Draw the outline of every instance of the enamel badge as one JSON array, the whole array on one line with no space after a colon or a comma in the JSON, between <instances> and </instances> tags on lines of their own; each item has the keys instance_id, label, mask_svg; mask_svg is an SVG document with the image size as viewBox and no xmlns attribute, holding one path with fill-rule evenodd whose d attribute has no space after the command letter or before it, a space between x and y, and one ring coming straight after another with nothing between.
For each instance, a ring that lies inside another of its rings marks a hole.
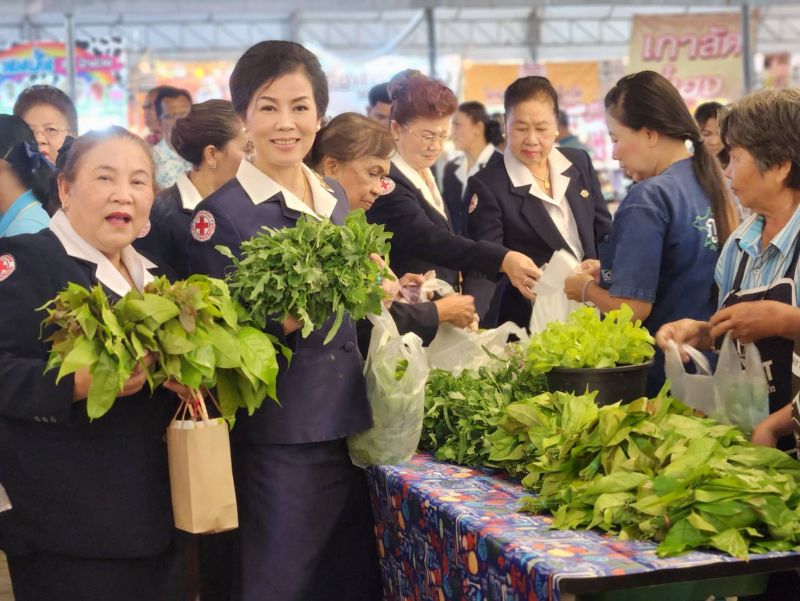
<instances>
[{"instance_id":1,"label":"enamel badge","mask_svg":"<svg viewBox=\"0 0 800 601\"><path fill-rule=\"evenodd\" d=\"M203 242L208 240L212 237L215 230L215 220L212 214L204 210L200 210L194 217L191 223L190 228L192 237L198 241Z\"/></svg>"},{"instance_id":2,"label":"enamel badge","mask_svg":"<svg viewBox=\"0 0 800 601\"><path fill-rule=\"evenodd\" d=\"M589 197L589 193L588 190L584 189L582 189L579 194L580 194L580 196L584 198L588 198Z\"/></svg>"},{"instance_id":3,"label":"enamel badge","mask_svg":"<svg viewBox=\"0 0 800 601\"><path fill-rule=\"evenodd\" d=\"M380 181L381 195L385 195L390 193L395 190L396 184L390 177L383 176Z\"/></svg>"},{"instance_id":4,"label":"enamel badge","mask_svg":"<svg viewBox=\"0 0 800 601\"><path fill-rule=\"evenodd\" d=\"M473 194L470 200L468 207L468 213L472 213L477 207L478 203L478 196L477 194Z\"/></svg>"},{"instance_id":5,"label":"enamel badge","mask_svg":"<svg viewBox=\"0 0 800 601\"><path fill-rule=\"evenodd\" d=\"M14 257L10 254L5 254L0 256L0 282L8 278L15 270L16 266Z\"/></svg>"},{"instance_id":6,"label":"enamel badge","mask_svg":"<svg viewBox=\"0 0 800 601\"><path fill-rule=\"evenodd\" d=\"M148 221L145 226L142 230L137 237L139 238L143 238L147 236L150 233L151 229L151 223L148 219Z\"/></svg>"}]
</instances>

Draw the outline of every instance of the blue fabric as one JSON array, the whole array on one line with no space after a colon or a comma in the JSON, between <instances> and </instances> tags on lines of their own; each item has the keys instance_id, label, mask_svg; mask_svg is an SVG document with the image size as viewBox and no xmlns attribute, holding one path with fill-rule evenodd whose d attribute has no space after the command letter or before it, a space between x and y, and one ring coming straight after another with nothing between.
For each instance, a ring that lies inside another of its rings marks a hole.
<instances>
[{"instance_id":1,"label":"blue fabric","mask_svg":"<svg viewBox=\"0 0 800 601\"><path fill-rule=\"evenodd\" d=\"M769 285L774 281L783 277L791 262L791 257L795 242L800 234L800 208L798 208L790 220L784 227L770 242L762 253L761 240L764 223L764 217L754 214L744 221L729 238L723 249L716 268L715 279L719 289L719 305L731 290L743 252L749 255L748 263L741 285L742 291ZM800 286L800 262L793 276L796 285Z\"/></svg>"},{"instance_id":2,"label":"blue fabric","mask_svg":"<svg viewBox=\"0 0 800 601\"><path fill-rule=\"evenodd\" d=\"M634 185L615 215L612 234L607 242L600 244L601 272L601 286L609 291L612 296L630 298L652 303L652 311L643 324L654 335L663 324L682 318L707 320L716 308L716 297L713 292L714 272L719 254L715 221L711 213L710 201L702 189L694 173L690 158L673 164L660 174ZM663 354L657 350L656 362L648 377L648 394L655 395L664 381Z\"/></svg>"},{"instance_id":3,"label":"blue fabric","mask_svg":"<svg viewBox=\"0 0 800 601\"><path fill-rule=\"evenodd\" d=\"M0 237L7 237L29 233L36 233L49 226L49 217L31 190L28 190L16 199L9 208L0 218Z\"/></svg>"}]
</instances>

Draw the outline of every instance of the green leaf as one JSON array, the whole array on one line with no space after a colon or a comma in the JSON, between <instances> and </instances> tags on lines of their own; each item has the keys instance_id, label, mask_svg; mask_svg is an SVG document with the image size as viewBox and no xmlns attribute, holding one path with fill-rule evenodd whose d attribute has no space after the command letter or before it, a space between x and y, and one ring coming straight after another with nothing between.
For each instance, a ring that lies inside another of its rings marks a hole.
<instances>
[{"instance_id":1,"label":"green leaf","mask_svg":"<svg viewBox=\"0 0 800 601\"><path fill-rule=\"evenodd\" d=\"M102 417L110 409L121 390L124 383L132 374L123 372L113 359L107 353L103 352L99 356L97 360L93 365L91 371L91 380L88 392L87 403L87 414L91 420Z\"/></svg>"}]
</instances>

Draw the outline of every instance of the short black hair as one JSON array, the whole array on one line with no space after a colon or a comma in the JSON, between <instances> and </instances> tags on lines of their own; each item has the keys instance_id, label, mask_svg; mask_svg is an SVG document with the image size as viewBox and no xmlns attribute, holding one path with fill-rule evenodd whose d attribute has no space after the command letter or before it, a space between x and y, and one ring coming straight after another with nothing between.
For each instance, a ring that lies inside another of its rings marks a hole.
<instances>
[{"instance_id":1,"label":"short black hair","mask_svg":"<svg viewBox=\"0 0 800 601\"><path fill-rule=\"evenodd\" d=\"M319 119L324 117L329 101L328 82L316 55L301 45L294 42L277 40L261 41L250 47L238 60L230 77L229 84L232 103L235 113L240 117L244 117L251 99L258 89L284 75L301 70L305 71L310 81Z\"/></svg>"},{"instance_id":2,"label":"short black hair","mask_svg":"<svg viewBox=\"0 0 800 601\"><path fill-rule=\"evenodd\" d=\"M154 102L157 119L161 119L163 115L163 109L161 104L164 99L169 99L183 97L187 98L191 105L193 101L191 95L187 90L171 86L158 86L161 88L156 95Z\"/></svg>"},{"instance_id":3,"label":"short black hair","mask_svg":"<svg viewBox=\"0 0 800 601\"><path fill-rule=\"evenodd\" d=\"M391 104L392 102L388 90L388 82L384 82L373 86L369 91L368 96L369 108L375 107L377 103Z\"/></svg>"},{"instance_id":4,"label":"short black hair","mask_svg":"<svg viewBox=\"0 0 800 601\"><path fill-rule=\"evenodd\" d=\"M507 88L504 94L504 108L506 113L509 113L516 105L529 100L540 98L546 98L552 100L555 116L559 114L558 93L547 78L540 76L527 76L518 79Z\"/></svg>"},{"instance_id":5,"label":"short black hair","mask_svg":"<svg viewBox=\"0 0 800 601\"><path fill-rule=\"evenodd\" d=\"M695 110L694 115L695 120L701 128L705 125L708 120L713 118L717 120L719 111L724 107L721 103L712 101L700 104Z\"/></svg>"},{"instance_id":6,"label":"short black hair","mask_svg":"<svg viewBox=\"0 0 800 601\"><path fill-rule=\"evenodd\" d=\"M66 118L71 135L77 135L78 129L78 114L74 104L67 94L60 89L50 85L38 84L24 89L17 98L13 108L13 114L22 118L33 106L46 105L53 107Z\"/></svg>"}]
</instances>

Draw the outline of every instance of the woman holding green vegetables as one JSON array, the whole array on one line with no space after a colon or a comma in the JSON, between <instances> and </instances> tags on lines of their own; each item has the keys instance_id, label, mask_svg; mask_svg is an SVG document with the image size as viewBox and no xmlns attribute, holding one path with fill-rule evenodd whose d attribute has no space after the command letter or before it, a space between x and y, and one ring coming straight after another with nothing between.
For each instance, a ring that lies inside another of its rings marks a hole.
<instances>
[{"instance_id":1,"label":"woman holding green vegetables","mask_svg":"<svg viewBox=\"0 0 800 601\"><path fill-rule=\"evenodd\" d=\"M613 147L613 156L637 181L616 212L610 239L599 245L600 261L586 261L583 272L565 280L565 293L570 300L594 303L603 313L629 304L634 314L652 334L662 325L683 315L706 320L714 310L713 273L720 249L735 225L735 216L716 160L705 148L697 125L677 90L666 78L652 71L644 71L621 78L605 97L606 118ZM655 396L665 381L663 353L658 352L648 375L647 395Z\"/></svg>"},{"instance_id":2,"label":"woman holding green vegetables","mask_svg":"<svg viewBox=\"0 0 800 601\"><path fill-rule=\"evenodd\" d=\"M235 598L244 601L272 599L286 601L340 600L369 601L380 597L376 547L365 477L349 460L345 438L370 427L371 423L354 323L347 317L329 343L323 344L333 320L304 338L297 320L291 317L282 322L267 319L266 329L294 352L289 365L282 361L276 388L281 407L265 405L251 416L240 415L232 432L234 468L240 519L238 565L235 574ZM339 184L324 181L302 163L312 146L328 104L327 80L315 55L293 42L267 41L249 48L236 64L230 79L232 103L254 148L254 162L243 161L235 178L197 205L191 224L188 257L191 271L221 277L230 269L231 260L213 248L222 244L238 254L240 244L258 234L263 226L279 229L296 227L300 215L308 219L328 218L340 225L350 209ZM286 295L300 293L287 284Z\"/></svg>"},{"instance_id":3,"label":"woman holding green vegetables","mask_svg":"<svg viewBox=\"0 0 800 601\"><path fill-rule=\"evenodd\" d=\"M0 400L0 476L14 508L0 515L0 546L7 554L16 601L112 599L136 601L180 598L182 560L175 547L166 453L162 437L174 406L173 398L159 387L153 395L143 388L146 379L141 368L128 380L113 407L101 418L90 423L85 402L92 379L85 369L56 381L56 371L44 372L50 345L41 340L52 332L48 327L40 338L41 308L71 281L88 288L100 282L113 300L152 281L155 266L130 246L147 221L154 195L154 167L148 144L118 126L104 132L88 132L60 153L59 191L62 207L53 217L48 230L0 240Z\"/></svg>"}]
</instances>

